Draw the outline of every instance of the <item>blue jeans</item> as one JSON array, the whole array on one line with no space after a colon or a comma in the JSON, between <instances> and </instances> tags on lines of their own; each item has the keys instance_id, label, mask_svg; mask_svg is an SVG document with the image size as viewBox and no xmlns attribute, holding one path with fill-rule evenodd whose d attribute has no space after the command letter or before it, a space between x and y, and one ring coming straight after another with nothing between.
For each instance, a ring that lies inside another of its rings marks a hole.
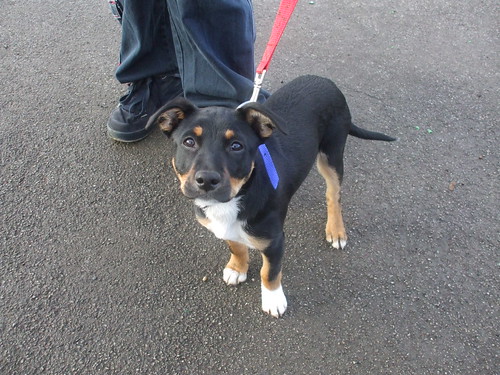
<instances>
[{"instance_id":1,"label":"blue jeans","mask_svg":"<svg viewBox=\"0 0 500 375\"><path fill-rule=\"evenodd\" d=\"M116 72L117 79L122 83L131 82L161 74L180 74L185 97L201 107L212 105L217 105L234 107L249 99L252 93L254 73L254 47L255 33L251 0L119 0L123 8L122 23L122 36L120 56L121 63Z\"/></svg>"}]
</instances>

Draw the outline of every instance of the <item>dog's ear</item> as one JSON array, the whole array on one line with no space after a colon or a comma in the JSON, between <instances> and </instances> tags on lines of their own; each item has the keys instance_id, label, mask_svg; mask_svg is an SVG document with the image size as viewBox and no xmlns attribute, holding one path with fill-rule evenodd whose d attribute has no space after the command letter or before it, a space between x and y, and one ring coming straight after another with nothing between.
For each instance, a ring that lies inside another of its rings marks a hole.
<instances>
[{"instance_id":1,"label":"dog's ear","mask_svg":"<svg viewBox=\"0 0 500 375\"><path fill-rule=\"evenodd\" d=\"M192 113L197 110L197 107L185 98L179 97L168 102L153 114L148 121L146 127L153 126L157 124L164 133L165 133L169 138L174 130L175 130L182 120Z\"/></svg>"},{"instance_id":2,"label":"dog's ear","mask_svg":"<svg viewBox=\"0 0 500 375\"><path fill-rule=\"evenodd\" d=\"M277 129L286 134L282 127L283 121L276 115L259 103L252 102L241 105L237 108L237 112L241 115L246 122L249 123L261 138L267 138L271 136L273 132Z\"/></svg>"}]
</instances>

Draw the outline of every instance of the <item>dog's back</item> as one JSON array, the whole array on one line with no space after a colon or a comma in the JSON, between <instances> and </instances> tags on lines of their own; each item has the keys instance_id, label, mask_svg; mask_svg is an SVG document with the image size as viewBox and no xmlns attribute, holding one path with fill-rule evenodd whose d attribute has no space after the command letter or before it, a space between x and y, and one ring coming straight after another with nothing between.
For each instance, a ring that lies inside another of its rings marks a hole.
<instances>
[{"instance_id":1,"label":"dog's back","mask_svg":"<svg viewBox=\"0 0 500 375\"><path fill-rule=\"evenodd\" d=\"M278 115L284 120L288 138L301 138L305 135L312 137L321 137L329 123L329 121L336 120L341 127L337 130L346 132L348 134L351 121L349 110L344 95L331 80L319 76L306 75L295 79L278 90L265 102L264 106L268 107L272 112ZM280 134L276 134L277 138L284 137Z\"/></svg>"},{"instance_id":2,"label":"dog's back","mask_svg":"<svg viewBox=\"0 0 500 375\"><path fill-rule=\"evenodd\" d=\"M339 149L343 154L343 145L349 133L351 122L351 118L344 95L341 92L331 80L321 77L307 75L295 79L278 90L265 102L264 106L277 115L277 121L280 122L286 133L275 132L265 143L272 152L277 169L280 173L290 197L296 190L307 176L320 151L328 153L324 150Z\"/></svg>"}]
</instances>

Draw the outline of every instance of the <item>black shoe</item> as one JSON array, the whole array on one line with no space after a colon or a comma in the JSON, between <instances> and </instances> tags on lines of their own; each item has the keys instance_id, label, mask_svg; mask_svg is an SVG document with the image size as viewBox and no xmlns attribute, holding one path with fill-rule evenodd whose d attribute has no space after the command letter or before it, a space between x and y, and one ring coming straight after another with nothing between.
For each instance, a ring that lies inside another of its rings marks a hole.
<instances>
[{"instance_id":1,"label":"black shoe","mask_svg":"<svg viewBox=\"0 0 500 375\"><path fill-rule=\"evenodd\" d=\"M109 137L117 141L126 142L135 142L141 140L151 133L154 127L145 127L150 116L155 113L158 108L168 101L182 94L182 85L178 76L165 76L157 76L148 78L131 83L126 94L120 98L118 107L111 114L107 126L107 132Z\"/></svg>"},{"instance_id":2,"label":"black shoe","mask_svg":"<svg viewBox=\"0 0 500 375\"><path fill-rule=\"evenodd\" d=\"M153 77L154 82L159 94L159 107L160 107L176 97L182 95L183 91L181 82L180 75L177 74L173 75L161 75Z\"/></svg>"}]
</instances>

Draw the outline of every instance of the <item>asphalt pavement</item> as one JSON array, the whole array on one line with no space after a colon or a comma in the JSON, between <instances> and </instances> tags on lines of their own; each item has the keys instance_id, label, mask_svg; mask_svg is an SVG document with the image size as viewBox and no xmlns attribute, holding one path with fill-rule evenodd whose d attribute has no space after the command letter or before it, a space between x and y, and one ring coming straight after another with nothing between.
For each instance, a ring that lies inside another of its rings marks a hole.
<instances>
[{"instance_id":1,"label":"asphalt pavement","mask_svg":"<svg viewBox=\"0 0 500 375\"><path fill-rule=\"evenodd\" d=\"M169 163L174 148L158 130L140 143L126 145L107 139L104 124L125 88L114 79L121 30L103 1L86 2L1 0L0 25L0 143L1 147L0 374L256 374L260 375L303 374L499 374L500 201L499 196L499 2L494 0L348 1L300 0L271 64L264 87L272 91L301 74L317 74L334 80L347 97L355 124L399 138L391 144L349 138L346 150L342 201L349 240L345 250L335 250L323 239L326 215L323 178L314 169L292 201L287 219L283 285L290 307L281 320L260 312L260 255L252 253L248 282L234 289L222 282L222 270L229 257L225 244L195 222L192 204L182 196ZM257 31L256 60L262 55L279 1L254 0Z\"/></svg>"}]
</instances>

